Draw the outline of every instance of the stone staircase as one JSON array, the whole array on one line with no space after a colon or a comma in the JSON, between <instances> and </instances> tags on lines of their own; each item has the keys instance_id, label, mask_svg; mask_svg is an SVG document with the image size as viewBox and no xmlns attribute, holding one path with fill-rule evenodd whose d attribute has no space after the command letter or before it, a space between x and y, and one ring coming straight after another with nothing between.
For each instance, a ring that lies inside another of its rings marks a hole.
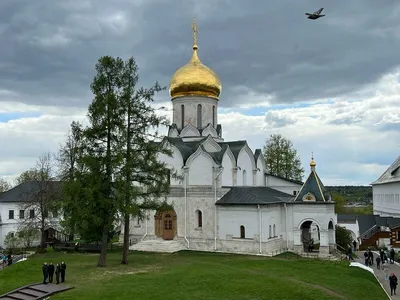
<instances>
[{"instance_id":1,"label":"stone staircase","mask_svg":"<svg viewBox=\"0 0 400 300\"><path fill-rule=\"evenodd\" d=\"M139 251L152 252L173 253L176 252L183 250L186 250L186 247L181 243L179 241L173 240L153 239L155 240L148 240L142 241L129 247L129 250Z\"/></svg>"}]
</instances>

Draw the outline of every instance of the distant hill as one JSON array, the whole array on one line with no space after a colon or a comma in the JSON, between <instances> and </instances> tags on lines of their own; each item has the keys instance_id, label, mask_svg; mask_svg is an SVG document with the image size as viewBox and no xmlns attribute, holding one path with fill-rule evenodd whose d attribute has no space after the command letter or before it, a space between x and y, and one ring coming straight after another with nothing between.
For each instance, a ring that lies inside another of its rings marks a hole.
<instances>
[{"instance_id":1,"label":"distant hill","mask_svg":"<svg viewBox=\"0 0 400 300\"><path fill-rule=\"evenodd\" d=\"M333 194L337 194L342 196L347 204L355 203L359 203L362 202L366 204L372 203L372 187L370 186L326 186L326 189Z\"/></svg>"}]
</instances>

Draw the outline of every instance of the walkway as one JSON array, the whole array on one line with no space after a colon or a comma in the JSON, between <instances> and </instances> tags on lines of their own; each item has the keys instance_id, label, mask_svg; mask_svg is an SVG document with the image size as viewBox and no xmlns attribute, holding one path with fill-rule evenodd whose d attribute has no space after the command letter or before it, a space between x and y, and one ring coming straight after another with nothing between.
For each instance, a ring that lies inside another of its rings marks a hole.
<instances>
[{"instance_id":1,"label":"walkway","mask_svg":"<svg viewBox=\"0 0 400 300\"><path fill-rule=\"evenodd\" d=\"M48 297L53 294L74 288L63 284L33 284L31 285L25 286L0 296L0 300L31 300L44 299Z\"/></svg>"},{"instance_id":2,"label":"walkway","mask_svg":"<svg viewBox=\"0 0 400 300\"><path fill-rule=\"evenodd\" d=\"M376 267L376 257L378 256L377 252L374 252L374 265L371 266L376 276L387 292L390 296L390 290L389 281L384 279L384 275L383 270L378 270ZM389 262L388 267L388 274L395 273L398 278L400 284L400 266L397 264L390 264ZM363 264L365 263L364 256L364 252L359 251L356 256L360 257L356 261L361 263ZM391 296L391 299L400 299L400 290L399 285L396 291L396 295Z\"/></svg>"}]
</instances>

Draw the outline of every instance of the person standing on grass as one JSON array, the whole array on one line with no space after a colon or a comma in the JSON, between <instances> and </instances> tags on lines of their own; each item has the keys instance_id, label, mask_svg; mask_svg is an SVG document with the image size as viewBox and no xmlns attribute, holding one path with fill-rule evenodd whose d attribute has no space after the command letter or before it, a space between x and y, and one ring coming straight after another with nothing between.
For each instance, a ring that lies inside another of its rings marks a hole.
<instances>
[{"instance_id":1,"label":"person standing on grass","mask_svg":"<svg viewBox=\"0 0 400 300\"><path fill-rule=\"evenodd\" d=\"M377 256L376 261L378 271L381 267L380 264L381 263L381 259L380 256Z\"/></svg>"},{"instance_id":2,"label":"person standing on grass","mask_svg":"<svg viewBox=\"0 0 400 300\"><path fill-rule=\"evenodd\" d=\"M60 264L57 263L55 270L56 280L56 284L59 284L60 280L60 275L61 271Z\"/></svg>"},{"instance_id":3,"label":"person standing on grass","mask_svg":"<svg viewBox=\"0 0 400 300\"><path fill-rule=\"evenodd\" d=\"M65 282L66 265L63 261L60 266L61 276L61 282Z\"/></svg>"},{"instance_id":4,"label":"person standing on grass","mask_svg":"<svg viewBox=\"0 0 400 300\"><path fill-rule=\"evenodd\" d=\"M395 296L396 294L396 289L398 282L396 275L393 273L392 273L389 278L389 283L391 291L391 295L393 296L393 292Z\"/></svg>"},{"instance_id":5,"label":"person standing on grass","mask_svg":"<svg viewBox=\"0 0 400 300\"><path fill-rule=\"evenodd\" d=\"M43 284L47 284L48 272L48 266L46 262L45 262L42 267L43 277Z\"/></svg>"},{"instance_id":6,"label":"person standing on grass","mask_svg":"<svg viewBox=\"0 0 400 300\"><path fill-rule=\"evenodd\" d=\"M54 266L52 262L50 262L50 264L48 266L48 271L49 283L52 283L53 282L54 270Z\"/></svg>"}]
</instances>

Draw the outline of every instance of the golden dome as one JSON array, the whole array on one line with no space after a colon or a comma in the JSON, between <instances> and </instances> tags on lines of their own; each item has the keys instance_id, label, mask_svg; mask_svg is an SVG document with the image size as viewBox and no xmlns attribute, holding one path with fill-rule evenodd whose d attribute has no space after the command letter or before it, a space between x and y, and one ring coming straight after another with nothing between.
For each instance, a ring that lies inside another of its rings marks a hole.
<instances>
[{"instance_id":1,"label":"golden dome","mask_svg":"<svg viewBox=\"0 0 400 300\"><path fill-rule=\"evenodd\" d=\"M312 155L312 159L310 163L310 167L315 167L316 166L316 162L314 160L313 153Z\"/></svg>"},{"instance_id":2,"label":"golden dome","mask_svg":"<svg viewBox=\"0 0 400 300\"><path fill-rule=\"evenodd\" d=\"M194 19L193 27L193 39L194 37L193 53L192 57L188 63L177 70L171 79L169 91L170 93L171 99L184 96L203 96L216 99L218 100L222 87L221 83L216 73L201 62L198 56L197 37L197 27Z\"/></svg>"}]
</instances>

